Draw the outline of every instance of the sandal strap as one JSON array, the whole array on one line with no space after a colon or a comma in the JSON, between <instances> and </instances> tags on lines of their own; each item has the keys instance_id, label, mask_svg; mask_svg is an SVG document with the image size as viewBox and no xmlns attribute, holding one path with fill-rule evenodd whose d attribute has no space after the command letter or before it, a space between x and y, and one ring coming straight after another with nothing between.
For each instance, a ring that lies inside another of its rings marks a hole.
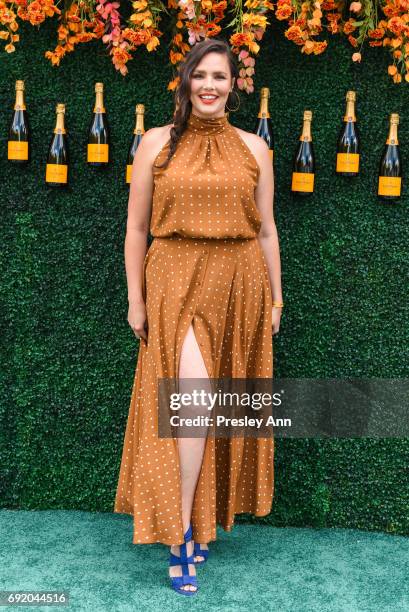
<instances>
[{"instance_id":1,"label":"sandal strap","mask_svg":"<svg viewBox=\"0 0 409 612\"><path fill-rule=\"evenodd\" d=\"M209 553L209 549L201 549L200 547L200 543L196 543L195 541L194 546L194 552L195 556L203 556L206 560L208 557Z\"/></svg>"},{"instance_id":2,"label":"sandal strap","mask_svg":"<svg viewBox=\"0 0 409 612\"><path fill-rule=\"evenodd\" d=\"M185 541L185 543L180 545L180 556L182 563L186 564L187 562L188 564L187 548L187 544Z\"/></svg>"},{"instance_id":3,"label":"sandal strap","mask_svg":"<svg viewBox=\"0 0 409 612\"><path fill-rule=\"evenodd\" d=\"M169 564L170 566L179 565L185 566L189 564L194 564L194 556L193 554L189 556L186 557L186 562L182 561L181 557L174 555L171 551L170 556L170 560Z\"/></svg>"},{"instance_id":4,"label":"sandal strap","mask_svg":"<svg viewBox=\"0 0 409 612\"><path fill-rule=\"evenodd\" d=\"M186 564L182 564L182 574L181 579L182 577L182 583L186 585L189 584L194 585L192 586L197 586L197 576L195 575L190 575L189 570L189 566Z\"/></svg>"},{"instance_id":5,"label":"sandal strap","mask_svg":"<svg viewBox=\"0 0 409 612\"><path fill-rule=\"evenodd\" d=\"M194 565L194 553L188 556L186 542L190 540L185 540L185 544L180 544L180 557L171 552L170 553L170 557L169 566L180 565L182 570L182 576L171 577L171 583L173 588L179 589L183 586L189 585L196 587L195 591L185 591L192 594L198 589L197 575L190 575L189 570L189 564ZM185 537L185 538L191 536L191 525Z\"/></svg>"},{"instance_id":6,"label":"sandal strap","mask_svg":"<svg viewBox=\"0 0 409 612\"><path fill-rule=\"evenodd\" d=\"M182 583L183 585L187 585L189 584L193 586L198 586L197 580L197 576L193 576L188 574L184 574L179 578L182 578Z\"/></svg>"},{"instance_id":7,"label":"sandal strap","mask_svg":"<svg viewBox=\"0 0 409 612\"><path fill-rule=\"evenodd\" d=\"M188 529L186 533L184 534L184 538L185 542L188 542L192 540L192 525L190 524Z\"/></svg>"},{"instance_id":8,"label":"sandal strap","mask_svg":"<svg viewBox=\"0 0 409 612\"><path fill-rule=\"evenodd\" d=\"M172 585L178 587L186 585L191 585L197 587L198 587L197 578L196 576L190 576L185 574L185 575L180 576L176 577L171 577Z\"/></svg>"}]
</instances>

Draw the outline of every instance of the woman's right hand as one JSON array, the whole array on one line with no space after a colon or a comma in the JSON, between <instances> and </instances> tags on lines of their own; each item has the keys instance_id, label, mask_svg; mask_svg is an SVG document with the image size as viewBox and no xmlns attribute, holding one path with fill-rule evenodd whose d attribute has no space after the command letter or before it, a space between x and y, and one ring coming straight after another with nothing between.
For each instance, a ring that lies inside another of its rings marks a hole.
<instances>
[{"instance_id":1,"label":"woman's right hand","mask_svg":"<svg viewBox=\"0 0 409 612\"><path fill-rule=\"evenodd\" d=\"M128 322L135 334L137 338L140 338L147 342L147 332L145 328L145 324L147 324L147 317L145 301L135 301L129 302L128 315Z\"/></svg>"}]
</instances>

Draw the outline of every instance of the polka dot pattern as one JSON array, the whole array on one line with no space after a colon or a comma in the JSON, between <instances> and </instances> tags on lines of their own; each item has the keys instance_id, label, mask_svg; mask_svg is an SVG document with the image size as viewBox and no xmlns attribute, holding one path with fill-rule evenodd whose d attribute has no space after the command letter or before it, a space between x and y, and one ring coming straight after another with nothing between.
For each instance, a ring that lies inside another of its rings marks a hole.
<instances>
[{"instance_id":1,"label":"polka dot pattern","mask_svg":"<svg viewBox=\"0 0 409 612\"><path fill-rule=\"evenodd\" d=\"M210 377L271 378L273 374L272 327L272 299L266 262L257 236L258 212L251 194L257 175L257 163L239 143L226 117L203 119L190 115L188 131L183 134L183 144L176 151L177 158L164 174L155 175L156 207L151 226L155 237L145 257L143 273L143 292L146 304L148 324L148 342L141 341L126 428L114 511L134 516L133 543L162 543L168 545L183 543L180 471L177 440L158 437L158 378L177 377L182 343L191 324ZM216 523L229 532L233 528L235 514L244 512L263 517L271 512L274 486L274 439L248 438L216 439L208 436L192 510L193 536L196 542L207 543L216 539ZM232 167L227 176L223 170L230 163ZM188 203L192 187L192 211ZM182 170L184 187L180 189ZM178 188L172 186L178 176ZM205 213L209 200L210 214Z\"/></svg>"},{"instance_id":2,"label":"polka dot pattern","mask_svg":"<svg viewBox=\"0 0 409 612\"><path fill-rule=\"evenodd\" d=\"M258 164L249 148L233 126L228 121L227 114L219 118L201 118L191 113L188 120L188 124L167 167L163 169L155 168L155 164L161 164L167 158L170 142L169 140L156 157L153 168L154 182L151 223L151 235L159 237L168 237L174 235L201 238L255 238L261 228L261 217L255 201L254 194L260 170Z\"/></svg>"}]
</instances>

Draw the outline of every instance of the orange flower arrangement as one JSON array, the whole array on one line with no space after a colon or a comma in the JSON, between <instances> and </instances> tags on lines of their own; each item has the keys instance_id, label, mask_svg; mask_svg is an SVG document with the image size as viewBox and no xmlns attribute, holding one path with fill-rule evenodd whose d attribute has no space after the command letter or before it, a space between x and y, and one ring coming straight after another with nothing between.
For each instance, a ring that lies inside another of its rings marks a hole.
<instances>
[{"instance_id":1,"label":"orange flower arrangement","mask_svg":"<svg viewBox=\"0 0 409 612\"><path fill-rule=\"evenodd\" d=\"M384 3L378 3L367 0L351 2L349 8L351 13L356 14L356 19L349 19L347 31L344 26L344 33L349 34L348 39L352 46L356 47L360 45L360 49L352 55L352 60L360 62L362 58L362 47L365 41L369 39L369 46L374 47L381 46L389 48L394 61L388 68L388 73L396 84L403 80L409 81L409 16L408 12L409 4L407 0L388 0ZM386 19L378 17L381 10ZM356 33L353 37L351 32Z\"/></svg>"},{"instance_id":2,"label":"orange flower arrangement","mask_svg":"<svg viewBox=\"0 0 409 612\"><path fill-rule=\"evenodd\" d=\"M45 57L51 61L53 65L59 65L61 60L65 54L74 50L76 44L87 42L95 38L101 38L104 31L104 26L102 22L94 18L90 14L89 5L80 0L79 3L73 2L66 11L62 13L60 18L61 22L57 30L59 41L54 51L45 51ZM86 19L87 14L91 16L91 19Z\"/></svg>"},{"instance_id":3,"label":"orange flower arrangement","mask_svg":"<svg viewBox=\"0 0 409 612\"><path fill-rule=\"evenodd\" d=\"M395 83L400 83L403 78L409 82L409 0L362 0L358 1L330 0L277 0L275 15L278 20L288 20L290 26L285 32L285 36L301 47L301 51L308 54L321 54L327 47L327 42L315 40L324 27L332 34L343 34L354 49L360 49L353 52L351 58L353 62L362 62L362 49L366 40L371 47L389 47L394 61L388 68L388 73ZM343 13L346 8L349 14L347 18Z\"/></svg>"},{"instance_id":4,"label":"orange flower arrangement","mask_svg":"<svg viewBox=\"0 0 409 612\"><path fill-rule=\"evenodd\" d=\"M302 53L318 55L324 52L327 47L327 41L318 41L313 39L322 32L323 26L321 20L323 16L323 0L315 0L314 2L306 0L301 3L296 3L288 4L288 0L278 0L276 12L276 17L281 20L289 20L290 27L285 31L285 36L300 46ZM331 26L331 30L335 33L337 20L333 15L330 20ZM330 9L334 8L334 3L327 3Z\"/></svg>"},{"instance_id":5,"label":"orange flower arrangement","mask_svg":"<svg viewBox=\"0 0 409 612\"><path fill-rule=\"evenodd\" d=\"M169 59L175 71L167 90L173 90L178 86L177 68L191 47L202 39L217 36L221 30L221 22L229 13L233 17L226 27L234 30L228 35L232 51L237 55L239 66L238 88L249 94L254 91L255 60L266 28L270 23L267 19L269 12L279 21L288 21L288 27L285 31L286 38L299 46L301 52L310 55L320 55L327 49L328 41L318 39L325 29L331 34L343 34L354 49L350 60L361 63L365 41L372 47L386 47L393 58L387 70L394 83L409 82L409 0L277 0L273 3L268 0L197 0L167 0L166 6L159 0L131 0L132 13L125 23L119 12L120 4L117 0L34 0L0 0L0 40L5 41L4 50L8 53L15 52L15 44L21 40L18 31L20 19L38 27L48 18L58 18L57 32L58 42L53 51L46 51L45 56L53 65L58 66L65 54L74 50L77 44L100 38L106 46L114 66L124 76L128 73L127 62L132 59L137 48L143 46L151 53L159 47L162 33L159 27L163 12L174 20Z\"/></svg>"}]
</instances>

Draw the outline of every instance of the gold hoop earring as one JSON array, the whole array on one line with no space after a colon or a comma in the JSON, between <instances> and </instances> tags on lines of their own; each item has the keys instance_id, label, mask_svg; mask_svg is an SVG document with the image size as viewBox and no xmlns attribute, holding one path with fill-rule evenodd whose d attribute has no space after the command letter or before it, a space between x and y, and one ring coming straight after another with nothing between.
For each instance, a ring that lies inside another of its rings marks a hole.
<instances>
[{"instance_id":1,"label":"gold hoop earring","mask_svg":"<svg viewBox=\"0 0 409 612\"><path fill-rule=\"evenodd\" d=\"M233 112L237 111L240 106L240 99L239 95L237 91L232 89L231 92L236 94L238 99L238 104L237 108L233 109L229 108L226 102L226 105L225 105L229 112Z\"/></svg>"}]
</instances>

